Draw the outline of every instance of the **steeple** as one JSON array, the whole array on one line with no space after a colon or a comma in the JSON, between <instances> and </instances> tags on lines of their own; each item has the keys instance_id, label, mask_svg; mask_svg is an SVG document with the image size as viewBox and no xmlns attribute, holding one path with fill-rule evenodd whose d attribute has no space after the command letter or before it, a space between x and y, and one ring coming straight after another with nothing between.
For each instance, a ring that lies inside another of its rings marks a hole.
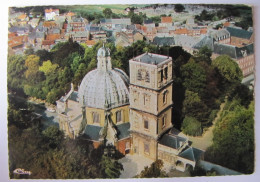
<instances>
[{"instance_id":1,"label":"steeple","mask_svg":"<svg viewBox=\"0 0 260 182\"><path fill-rule=\"evenodd\" d=\"M112 68L110 53L110 51L108 47L107 49L104 45L104 42L103 45L98 51L97 56L98 61L97 68L99 70L108 71L106 70L111 70Z\"/></svg>"}]
</instances>

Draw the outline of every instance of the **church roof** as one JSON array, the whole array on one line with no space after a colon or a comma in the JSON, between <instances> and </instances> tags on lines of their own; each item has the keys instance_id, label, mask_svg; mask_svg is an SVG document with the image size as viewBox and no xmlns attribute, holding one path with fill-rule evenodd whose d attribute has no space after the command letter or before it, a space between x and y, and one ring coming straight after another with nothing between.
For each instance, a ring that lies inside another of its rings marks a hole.
<instances>
[{"instance_id":1,"label":"church roof","mask_svg":"<svg viewBox=\"0 0 260 182\"><path fill-rule=\"evenodd\" d=\"M130 130L129 132L130 127L130 123L128 121L127 123L119 124L121 125L116 125L116 126L118 133L118 140L119 140L130 137Z\"/></svg>"},{"instance_id":2,"label":"church roof","mask_svg":"<svg viewBox=\"0 0 260 182\"><path fill-rule=\"evenodd\" d=\"M168 46L175 45L174 37L155 37L153 40L153 44L160 45L158 46L163 46L167 45Z\"/></svg>"},{"instance_id":3,"label":"church roof","mask_svg":"<svg viewBox=\"0 0 260 182\"><path fill-rule=\"evenodd\" d=\"M100 134L99 136L99 134L102 127L93 125L87 125L85 128L83 135L86 139L94 141L99 141Z\"/></svg>"},{"instance_id":4,"label":"church roof","mask_svg":"<svg viewBox=\"0 0 260 182\"><path fill-rule=\"evenodd\" d=\"M86 74L82 81L80 85L79 92L79 97L80 103L88 107L104 109L113 108L128 104L129 104L129 89L128 91L129 80L128 76L120 69L114 69L111 67L110 54L109 49L103 47L99 49L97 54L98 58L98 68Z\"/></svg>"},{"instance_id":5,"label":"church roof","mask_svg":"<svg viewBox=\"0 0 260 182\"><path fill-rule=\"evenodd\" d=\"M254 32L252 32L245 30L237 28L231 27L226 27L226 29L230 34L231 36L245 39L250 39L253 33Z\"/></svg>"},{"instance_id":6,"label":"church roof","mask_svg":"<svg viewBox=\"0 0 260 182\"><path fill-rule=\"evenodd\" d=\"M183 143L187 141L187 139L176 135L170 134L166 134L164 135L160 138L159 143L168 147L172 148L177 149L181 147Z\"/></svg>"},{"instance_id":7,"label":"church roof","mask_svg":"<svg viewBox=\"0 0 260 182\"><path fill-rule=\"evenodd\" d=\"M137 61L148 64L152 64L157 65L167 60L168 60L170 59L166 56L155 54L149 53L145 53L141 55L134 58L134 59L132 60Z\"/></svg>"},{"instance_id":8,"label":"church roof","mask_svg":"<svg viewBox=\"0 0 260 182\"><path fill-rule=\"evenodd\" d=\"M191 147L187 147L189 148L184 149L178 156L189 160L192 161L196 162L197 161L201 158L201 156L203 153L203 151L199 149Z\"/></svg>"}]
</instances>

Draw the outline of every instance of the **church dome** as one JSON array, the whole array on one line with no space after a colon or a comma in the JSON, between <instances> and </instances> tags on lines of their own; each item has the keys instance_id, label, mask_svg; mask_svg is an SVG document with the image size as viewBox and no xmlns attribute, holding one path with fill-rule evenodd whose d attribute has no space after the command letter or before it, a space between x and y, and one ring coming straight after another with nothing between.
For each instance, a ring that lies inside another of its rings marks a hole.
<instances>
[{"instance_id":1,"label":"church dome","mask_svg":"<svg viewBox=\"0 0 260 182\"><path fill-rule=\"evenodd\" d=\"M124 105L129 104L129 92L128 88L129 84L129 79L127 75L121 70L116 68L114 69L105 65L111 65L110 59L109 55L110 55L109 49L103 47L99 49L97 54L98 58L98 68L87 73L83 79L80 85L79 90L79 100L81 104L88 107L105 109L109 108L113 108Z\"/></svg>"}]
</instances>

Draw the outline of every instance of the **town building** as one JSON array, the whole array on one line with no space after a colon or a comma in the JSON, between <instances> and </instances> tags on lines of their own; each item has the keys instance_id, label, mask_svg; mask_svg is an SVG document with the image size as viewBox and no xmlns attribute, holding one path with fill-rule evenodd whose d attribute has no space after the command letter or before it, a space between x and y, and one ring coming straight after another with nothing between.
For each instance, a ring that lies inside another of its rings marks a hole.
<instances>
[{"instance_id":1,"label":"town building","mask_svg":"<svg viewBox=\"0 0 260 182\"><path fill-rule=\"evenodd\" d=\"M45 19L46 21L55 20L53 19L57 16L59 16L59 9L55 9L49 8L51 9L45 9Z\"/></svg>"}]
</instances>

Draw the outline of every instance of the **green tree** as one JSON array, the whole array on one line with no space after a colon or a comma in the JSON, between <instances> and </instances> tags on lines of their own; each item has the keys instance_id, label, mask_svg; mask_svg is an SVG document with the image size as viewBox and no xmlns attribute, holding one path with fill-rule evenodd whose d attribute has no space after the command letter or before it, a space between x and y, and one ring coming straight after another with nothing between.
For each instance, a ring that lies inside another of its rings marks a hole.
<instances>
[{"instance_id":1,"label":"green tree","mask_svg":"<svg viewBox=\"0 0 260 182\"><path fill-rule=\"evenodd\" d=\"M220 55L222 56L218 56L214 61L213 59L212 65L218 70L221 75L227 82L232 83L239 83L241 82L243 77L242 72L237 63L228 56L226 55Z\"/></svg>"},{"instance_id":2,"label":"green tree","mask_svg":"<svg viewBox=\"0 0 260 182\"><path fill-rule=\"evenodd\" d=\"M180 72L181 70L181 74L183 81L183 86L187 89L194 92L202 94L206 85L206 75L205 71L202 66L194 61L195 60L191 58L188 63L182 66L181 67Z\"/></svg>"},{"instance_id":3,"label":"green tree","mask_svg":"<svg viewBox=\"0 0 260 182\"><path fill-rule=\"evenodd\" d=\"M174 8L175 12L183 12L185 9L185 7L181 4L176 4Z\"/></svg>"},{"instance_id":4,"label":"green tree","mask_svg":"<svg viewBox=\"0 0 260 182\"><path fill-rule=\"evenodd\" d=\"M254 171L254 149L255 151L254 142L254 102L251 103L248 109L240 105L240 101L235 99L234 100L227 102L220 116L221 116L217 122L215 128L213 132L213 144L206 152L205 156L205 160L213 162L238 171L244 173L249 174Z\"/></svg>"},{"instance_id":5,"label":"green tree","mask_svg":"<svg viewBox=\"0 0 260 182\"><path fill-rule=\"evenodd\" d=\"M11 90L19 91L20 93L22 92L23 84L25 77L25 73L26 69L25 65L25 61L24 57L19 55L14 55L16 56L8 56L7 74L7 84L9 92Z\"/></svg>"},{"instance_id":6,"label":"green tree","mask_svg":"<svg viewBox=\"0 0 260 182\"><path fill-rule=\"evenodd\" d=\"M137 177L142 178L155 178L168 177L166 173L162 168L163 168L163 161L159 159L157 160L150 165L150 167L146 166Z\"/></svg>"},{"instance_id":7,"label":"green tree","mask_svg":"<svg viewBox=\"0 0 260 182\"><path fill-rule=\"evenodd\" d=\"M185 93L185 98L183 102L183 108L182 110L183 116L190 116L194 117L199 120L201 121L199 122L207 121L208 118L207 117L209 113L208 114L208 109L207 107L201 99L197 92L196 93L192 91L186 90Z\"/></svg>"},{"instance_id":8,"label":"green tree","mask_svg":"<svg viewBox=\"0 0 260 182\"><path fill-rule=\"evenodd\" d=\"M45 72L43 73L46 75L47 75L51 73L53 73L57 70L58 66L58 64L52 64L50 60L46 61L44 61L42 65L42 66L39 67L39 71Z\"/></svg>"},{"instance_id":9,"label":"green tree","mask_svg":"<svg viewBox=\"0 0 260 182\"><path fill-rule=\"evenodd\" d=\"M48 142L50 147L53 148L54 148L58 147L64 137L63 133L59 129L57 126L50 126L42 132L43 134L46 138Z\"/></svg>"},{"instance_id":10,"label":"green tree","mask_svg":"<svg viewBox=\"0 0 260 182\"><path fill-rule=\"evenodd\" d=\"M39 57L35 55L31 55L27 56L27 57L25 61L25 65L27 69L25 73L25 76L28 82L31 83L36 83L36 80L35 79L37 74L39 70Z\"/></svg>"},{"instance_id":11,"label":"green tree","mask_svg":"<svg viewBox=\"0 0 260 182\"><path fill-rule=\"evenodd\" d=\"M105 8L103 11L103 13L106 19L107 18L111 18L111 17L113 13L111 9L109 8Z\"/></svg>"},{"instance_id":12,"label":"green tree","mask_svg":"<svg viewBox=\"0 0 260 182\"><path fill-rule=\"evenodd\" d=\"M119 177L121 173L120 171L124 170L123 169L123 165L116 160L115 160L110 157L103 155L100 163L102 172L103 173L103 177L106 178L119 178Z\"/></svg>"},{"instance_id":13,"label":"green tree","mask_svg":"<svg viewBox=\"0 0 260 182\"><path fill-rule=\"evenodd\" d=\"M188 135L195 136L200 136L202 133L202 129L201 122L200 122L195 118L187 116L186 116L183 121L182 128L181 128L184 133Z\"/></svg>"}]
</instances>

